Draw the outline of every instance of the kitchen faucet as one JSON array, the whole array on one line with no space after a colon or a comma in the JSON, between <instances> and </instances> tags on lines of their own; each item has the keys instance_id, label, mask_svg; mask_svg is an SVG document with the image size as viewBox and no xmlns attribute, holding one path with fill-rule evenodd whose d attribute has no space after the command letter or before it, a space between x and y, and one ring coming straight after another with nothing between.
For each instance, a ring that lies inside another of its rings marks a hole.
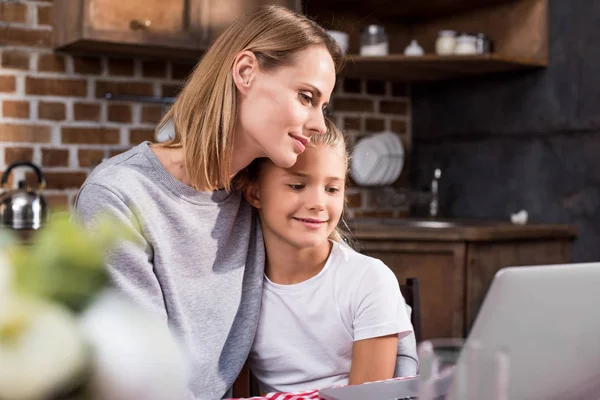
<instances>
[{"instance_id":1,"label":"kitchen faucet","mask_svg":"<svg viewBox=\"0 0 600 400\"><path fill-rule=\"evenodd\" d=\"M439 213L439 181L442 172L440 168L436 168L434 171L434 176L431 182L431 197L429 205L429 216L433 218L437 217Z\"/></svg>"}]
</instances>

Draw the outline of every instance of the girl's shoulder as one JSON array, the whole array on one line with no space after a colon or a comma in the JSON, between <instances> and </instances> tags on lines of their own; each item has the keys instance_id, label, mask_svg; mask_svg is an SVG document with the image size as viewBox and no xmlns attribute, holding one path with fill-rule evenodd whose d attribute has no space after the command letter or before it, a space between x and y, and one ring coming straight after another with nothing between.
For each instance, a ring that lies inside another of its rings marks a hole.
<instances>
[{"instance_id":1,"label":"girl's shoulder","mask_svg":"<svg viewBox=\"0 0 600 400\"><path fill-rule=\"evenodd\" d=\"M358 282L366 277L370 280L374 280L378 281L382 279L388 279L392 278L396 279L391 269L379 259L360 253L347 245L343 243L334 243L332 250L331 257L335 257L337 267L336 270L337 276Z\"/></svg>"}]
</instances>

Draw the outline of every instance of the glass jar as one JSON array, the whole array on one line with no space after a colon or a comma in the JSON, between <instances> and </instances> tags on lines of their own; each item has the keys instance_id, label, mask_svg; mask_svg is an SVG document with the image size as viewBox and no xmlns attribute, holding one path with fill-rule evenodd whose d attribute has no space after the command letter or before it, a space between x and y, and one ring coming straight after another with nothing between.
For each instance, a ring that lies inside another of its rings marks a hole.
<instances>
[{"instance_id":1,"label":"glass jar","mask_svg":"<svg viewBox=\"0 0 600 400\"><path fill-rule=\"evenodd\" d=\"M369 25L364 27L361 33L360 40L361 44L360 49L360 56L384 56L388 54L388 37L383 26L377 25Z\"/></svg>"},{"instance_id":2,"label":"glass jar","mask_svg":"<svg viewBox=\"0 0 600 400\"><path fill-rule=\"evenodd\" d=\"M476 42L477 40L475 36L467 34L460 34L456 39L456 44L454 54L459 55L472 55L477 54L477 49Z\"/></svg>"},{"instance_id":3,"label":"glass jar","mask_svg":"<svg viewBox=\"0 0 600 400\"><path fill-rule=\"evenodd\" d=\"M436 54L441 55L450 55L454 54L456 43L456 32L452 30L443 30L439 31L437 39L435 45Z\"/></svg>"}]
</instances>

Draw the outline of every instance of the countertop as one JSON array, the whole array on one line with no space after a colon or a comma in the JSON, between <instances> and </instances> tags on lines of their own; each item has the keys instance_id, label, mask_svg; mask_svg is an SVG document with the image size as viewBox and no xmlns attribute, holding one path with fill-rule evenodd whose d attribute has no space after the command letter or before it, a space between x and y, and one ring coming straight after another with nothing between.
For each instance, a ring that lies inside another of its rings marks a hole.
<instances>
[{"instance_id":1,"label":"countertop","mask_svg":"<svg viewBox=\"0 0 600 400\"><path fill-rule=\"evenodd\" d=\"M366 218L346 221L351 232L351 236L357 239L431 241L476 241L483 242L490 241L529 240L554 238L559 239L576 239L577 231L573 225L561 224L534 224L516 225L506 221L443 219L389 219Z\"/></svg>"}]
</instances>

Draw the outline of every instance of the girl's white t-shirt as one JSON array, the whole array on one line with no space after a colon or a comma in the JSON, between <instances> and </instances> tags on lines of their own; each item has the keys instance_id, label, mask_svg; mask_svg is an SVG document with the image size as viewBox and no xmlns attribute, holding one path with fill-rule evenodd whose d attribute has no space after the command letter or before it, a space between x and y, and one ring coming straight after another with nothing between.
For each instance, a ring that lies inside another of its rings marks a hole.
<instances>
[{"instance_id":1,"label":"girl's white t-shirt","mask_svg":"<svg viewBox=\"0 0 600 400\"><path fill-rule=\"evenodd\" d=\"M399 333L399 338L407 337L413 330L397 279L392 271L381 261L361 254L344 245L333 242L331 253L322 271L312 278L297 284L283 285L273 283L265 276L258 330L249 358L250 368L260 383L262 392L294 392L347 384L351 365L353 341Z\"/></svg>"}]
</instances>

